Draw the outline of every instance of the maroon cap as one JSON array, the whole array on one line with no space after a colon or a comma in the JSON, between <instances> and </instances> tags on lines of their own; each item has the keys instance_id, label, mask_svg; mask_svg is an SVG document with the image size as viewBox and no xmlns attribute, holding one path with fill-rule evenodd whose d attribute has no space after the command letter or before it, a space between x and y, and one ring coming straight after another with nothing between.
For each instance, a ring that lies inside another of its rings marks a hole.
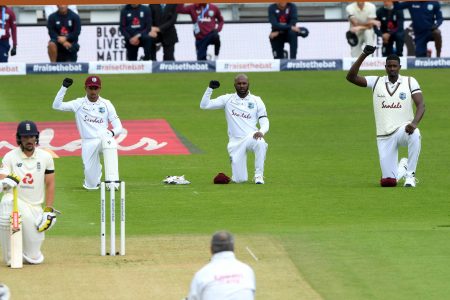
<instances>
[{"instance_id":1,"label":"maroon cap","mask_svg":"<svg viewBox=\"0 0 450 300\"><path fill-rule=\"evenodd\" d=\"M88 76L85 82L85 86L88 87L94 86L97 87L101 87L101 79L97 76Z\"/></svg>"}]
</instances>

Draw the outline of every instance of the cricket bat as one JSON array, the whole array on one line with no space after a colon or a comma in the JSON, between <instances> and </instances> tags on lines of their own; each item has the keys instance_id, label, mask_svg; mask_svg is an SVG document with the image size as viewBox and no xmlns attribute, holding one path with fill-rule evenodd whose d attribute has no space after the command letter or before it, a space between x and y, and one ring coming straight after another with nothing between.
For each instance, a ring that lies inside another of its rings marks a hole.
<instances>
[{"instance_id":1,"label":"cricket bat","mask_svg":"<svg viewBox=\"0 0 450 300\"><path fill-rule=\"evenodd\" d=\"M23 259L22 252L23 254L22 245L22 226L21 221L19 216L18 201L18 194L17 187L13 187L13 208L11 216L11 233L10 244L11 242L10 248L11 254L10 252L11 258L11 268L23 268Z\"/></svg>"}]
</instances>

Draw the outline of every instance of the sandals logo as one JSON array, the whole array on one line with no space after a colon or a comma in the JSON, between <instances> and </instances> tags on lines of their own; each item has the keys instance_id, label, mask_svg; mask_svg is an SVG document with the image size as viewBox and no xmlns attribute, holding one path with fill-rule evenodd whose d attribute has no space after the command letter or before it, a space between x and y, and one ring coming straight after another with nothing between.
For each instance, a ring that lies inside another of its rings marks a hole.
<instances>
[{"instance_id":1,"label":"sandals logo","mask_svg":"<svg viewBox=\"0 0 450 300\"><path fill-rule=\"evenodd\" d=\"M116 137L118 147L119 155L188 155L192 152L183 143L165 119L157 119L155 120L126 120L122 122L124 128L123 132ZM36 122L40 132L39 141L39 148L49 151L54 157L65 156L81 156L81 140L74 120L66 122ZM4 156L8 152L17 147L15 139L17 126L17 123L0 123L0 156Z\"/></svg>"}]
</instances>

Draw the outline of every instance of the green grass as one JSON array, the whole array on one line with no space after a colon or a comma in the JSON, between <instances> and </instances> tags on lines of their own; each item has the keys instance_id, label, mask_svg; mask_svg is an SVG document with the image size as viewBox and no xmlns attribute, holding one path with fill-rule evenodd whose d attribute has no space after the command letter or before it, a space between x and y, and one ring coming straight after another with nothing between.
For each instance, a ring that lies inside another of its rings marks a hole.
<instances>
[{"instance_id":1,"label":"green grass","mask_svg":"<svg viewBox=\"0 0 450 300\"><path fill-rule=\"evenodd\" d=\"M236 234L265 234L279 237L298 269L315 290L327 299L445 299L450 292L450 255L448 192L450 177L448 170L449 142L447 137L449 109L446 78L450 75L450 70L407 70L402 74L414 76L421 84L427 109L420 127L423 137L422 151L417 172L420 182L416 189L380 189L378 182L380 177L370 90L356 87L346 82L344 72L249 73L252 93L261 96L267 107L271 127L266 139L269 144L266 166L266 186L250 184L220 186L212 185L212 178L219 172L230 173L226 149L227 135L223 111L203 111L199 109L200 99L210 79L219 79L223 85L214 95L233 92L233 74L196 73L136 75L104 75L102 96L113 101L122 120L165 118L175 130L200 149L201 153L185 156L125 156L120 158L120 174L127 183L127 232L131 235L178 234L209 234L224 227ZM98 235L99 194L81 189L82 177L81 160L78 156L56 159L57 176L56 207L64 212L50 235L73 236ZM22 77L0 77L0 121L14 122L29 118L38 121L73 120L73 114L53 111L50 105L65 75L37 75ZM165 186L160 183L165 175L183 175L193 183L188 186ZM85 75L72 75L76 83L69 90L66 100L82 96ZM253 157L249 156L251 174Z\"/></svg>"}]
</instances>

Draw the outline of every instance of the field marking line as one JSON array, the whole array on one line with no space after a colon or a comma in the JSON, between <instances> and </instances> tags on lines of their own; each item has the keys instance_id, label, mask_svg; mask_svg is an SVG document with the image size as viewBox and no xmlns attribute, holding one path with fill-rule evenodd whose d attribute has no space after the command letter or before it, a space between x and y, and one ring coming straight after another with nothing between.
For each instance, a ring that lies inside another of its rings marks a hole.
<instances>
[{"instance_id":1,"label":"field marking line","mask_svg":"<svg viewBox=\"0 0 450 300\"><path fill-rule=\"evenodd\" d=\"M251 256L252 256L255 261L259 261L259 260L256 256L247 245L246 248L246 249Z\"/></svg>"}]
</instances>

